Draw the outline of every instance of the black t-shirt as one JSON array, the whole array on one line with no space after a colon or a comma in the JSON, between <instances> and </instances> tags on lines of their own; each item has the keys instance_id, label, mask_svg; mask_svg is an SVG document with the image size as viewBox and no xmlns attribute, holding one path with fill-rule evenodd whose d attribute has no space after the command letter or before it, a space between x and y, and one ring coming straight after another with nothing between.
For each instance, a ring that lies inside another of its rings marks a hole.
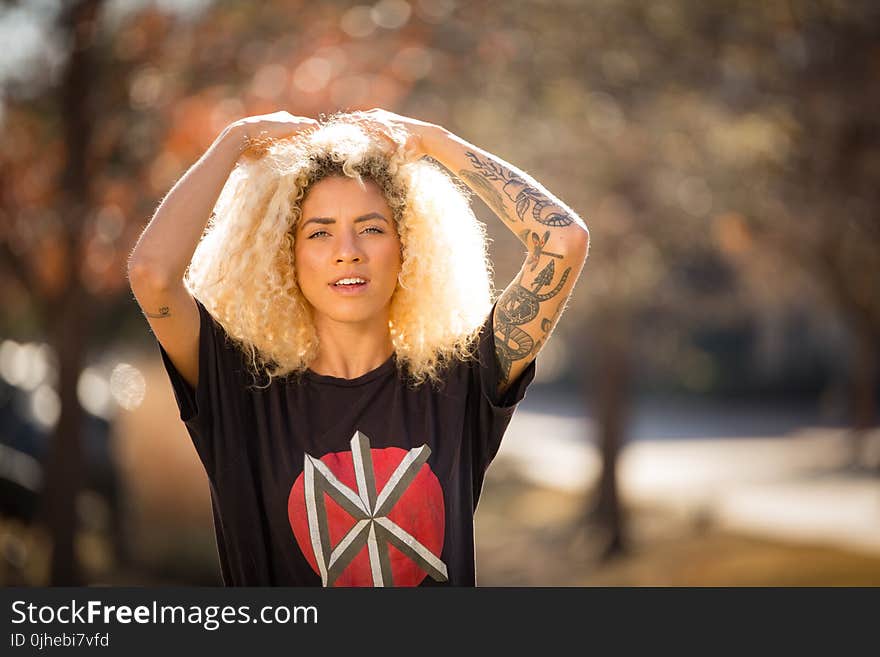
<instances>
[{"instance_id":1,"label":"black t-shirt","mask_svg":"<svg viewBox=\"0 0 880 657\"><path fill-rule=\"evenodd\" d=\"M265 389L256 388L244 357L198 299L200 321L198 389L188 384L159 345L181 415L209 479L219 560L224 584L239 586L357 586L476 585L473 519L487 467L494 457L513 414L536 373L533 361L499 400L497 392L500 370L495 354L491 310L480 332L478 360L458 360L447 367L441 387L427 383L413 390L398 374L393 355L376 369L350 380L309 372L275 380Z\"/></svg>"}]
</instances>

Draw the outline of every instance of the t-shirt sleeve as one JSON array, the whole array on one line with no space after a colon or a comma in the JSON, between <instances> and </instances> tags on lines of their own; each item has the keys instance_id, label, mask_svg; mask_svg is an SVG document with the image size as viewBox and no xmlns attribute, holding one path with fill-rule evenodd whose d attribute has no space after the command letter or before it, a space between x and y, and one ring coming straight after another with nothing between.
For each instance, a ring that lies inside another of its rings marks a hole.
<instances>
[{"instance_id":1,"label":"t-shirt sleeve","mask_svg":"<svg viewBox=\"0 0 880 657\"><path fill-rule=\"evenodd\" d=\"M489 313L479 335L478 354L479 359L472 369L474 380L472 384L474 397L478 397L477 410L477 429L473 445L475 458L481 470L487 468L499 449L502 439L518 404L525 396L527 388L533 380L536 372L536 360L532 361L509 386L502 396L498 396L498 385L501 380L501 366L496 355L494 322L493 321L496 302Z\"/></svg>"},{"instance_id":2,"label":"t-shirt sleeve","mask_svg":"<svg viewBox=\"0 0 880 657\"><path fill-rule=\"evenodd\" d=\"M211 315L198 299L194 299L199 312L199 370L198 383L195 388L186 380L173 363L161 343L157 342L163 363L170 381L180 414L201 459L210 473L213 469L217 449L215 435L224 423L239 419L244 391L244 361L240 352L231 341L223 328Z\"/></svg>"}]
</instances>

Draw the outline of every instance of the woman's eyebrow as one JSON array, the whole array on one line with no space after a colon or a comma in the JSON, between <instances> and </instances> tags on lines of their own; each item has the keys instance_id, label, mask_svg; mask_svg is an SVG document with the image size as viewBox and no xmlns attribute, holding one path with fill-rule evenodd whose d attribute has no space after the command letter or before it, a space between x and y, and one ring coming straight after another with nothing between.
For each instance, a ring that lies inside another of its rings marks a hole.
<instances>
[{"instance_id":1,"label":"woman's eyebrow","mask_svg":"<svg viewBox=\"0 0 880 657\"><path fill-rule=\"evenodd\" d=\"M312 217L302 224L303 229L307 225L312 222L324 225L334 224L337 221L333 218L327 217ZM387 223L387 219L381 214L377 212L371 212L355 219L354 223L362 222L374 219L381 219Z\"/></svg>"}]
</instances>

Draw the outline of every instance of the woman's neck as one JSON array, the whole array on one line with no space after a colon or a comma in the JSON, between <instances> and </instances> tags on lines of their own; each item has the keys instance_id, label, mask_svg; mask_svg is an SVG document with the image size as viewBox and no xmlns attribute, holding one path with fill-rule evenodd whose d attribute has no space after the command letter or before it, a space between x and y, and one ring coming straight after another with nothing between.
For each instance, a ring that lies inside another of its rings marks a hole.
<instances>
[{"instance_id":1,"label":"woman's neck","mask_svg":"<svg viewBox=\"0 0 880 657\"><path fill-rule=\"evenodd\" d=\"M309 366L310 370L317 374L346 379L354 379L375 369L387 361L394 351L387 318L378 318L362 323L339 322L325 318L321 320L316 320L315 326L319 341L318 355Z\"/></svg>"}]
</instances>

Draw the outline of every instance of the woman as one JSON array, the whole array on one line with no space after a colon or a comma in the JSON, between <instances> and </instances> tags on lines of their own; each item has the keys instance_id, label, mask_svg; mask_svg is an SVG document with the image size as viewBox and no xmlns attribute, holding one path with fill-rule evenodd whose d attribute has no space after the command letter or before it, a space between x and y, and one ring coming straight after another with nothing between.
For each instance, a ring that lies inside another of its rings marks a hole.
<instances>
[{"instance_id":1,"label":"woman","mask_svg":"<svg viewBox=\"0 0 880 657\"><path fill-rule=\"evenodd\" d=\"M283 112L244 119L229 126L164 199L131 256L128 270L132 289L154 332L184 421L209 478L222 577L226 585L475 585L473 519L485 473L516 407L534 376L536 357L566 304L588 252L588 229L572 211L524 173L440 127L379 110L335 115L323 123ZM485 230L470 210L465 186L482 197L529 249L520 274L494 304ZM434 162L457 174L455 181Z\"/></svg>"}]
</instances>

